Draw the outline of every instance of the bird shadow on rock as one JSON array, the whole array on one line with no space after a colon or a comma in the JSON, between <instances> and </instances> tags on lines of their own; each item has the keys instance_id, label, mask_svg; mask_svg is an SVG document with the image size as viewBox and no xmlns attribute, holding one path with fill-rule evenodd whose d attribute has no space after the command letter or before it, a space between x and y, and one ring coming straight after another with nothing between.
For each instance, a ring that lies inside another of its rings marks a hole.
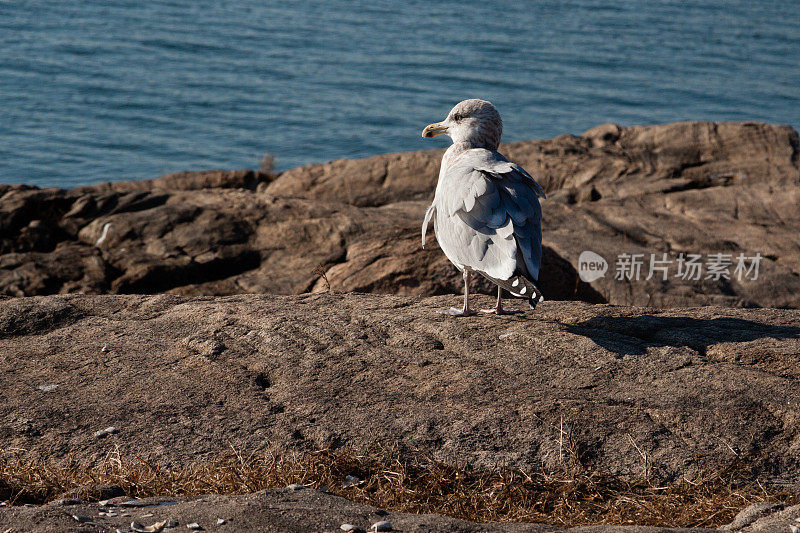
<instances>
[{"instance_id":1,"label":"bird shadow on rock","mask_svg":"<svg viewBox=\"0 0 800 533\"><path fill-rule=\"evenodd\" d=\"M566 329L571 333L588 337L603 348L621 355L644 355L651 347L688 347L705 356L708 347L719 343L748 342L764 338L781 339L800 338L800 327L771 325L745 319L724 317L709 319L702 319L684 316L658 316L646 314L638 316L609 316L595 317L577 324L565 324Z\"/></svg>"},{"instance_id":2,"label":"bird shadow on rock","mask_svg":"<svg viewBox=\"0 0 800 533\"><path fill-rule=\"evenodd\" d=\"M568 260L561 256L553 249L547 246L543 246L543 254L538 283L546 300L574 300L592 303L607 303L607 299L589 284L581 280L577 271Z\"/></svg>"}]
</instances>

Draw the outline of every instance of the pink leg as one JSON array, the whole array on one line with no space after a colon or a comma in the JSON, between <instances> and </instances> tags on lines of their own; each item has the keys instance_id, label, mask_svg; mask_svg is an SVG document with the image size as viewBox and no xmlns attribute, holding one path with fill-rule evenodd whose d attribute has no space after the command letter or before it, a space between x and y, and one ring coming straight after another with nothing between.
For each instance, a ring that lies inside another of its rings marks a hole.
<instances>
[{"instance_id":1,"label":"pink leg","mask_svg":"<svg viewBox=\"0 0 800 533\"><path fill-rule=\"evenodd\" d=\"M504 309L502 306L502 288L498 286L498 293L496 306L493 308L485 309L481 309L481 312L486 313L491 313L499 315L510 315L522 312L518 310Z\"/></svg>"},{"instance_id":2,"label":"pink leg","mask_svg":"<svg viewBox=\"0 0 800 533\"><path fill-rule=\"evenodd\" d=\"M444 310L437 310L438 313L445 314L451 316L470 316L475 314L475 311L469 307L469 287L471 279L471 272L469 269L465 268L463 276L464 280L464 301L462 309L452 308Z\"/></svg>"}]
</instances>

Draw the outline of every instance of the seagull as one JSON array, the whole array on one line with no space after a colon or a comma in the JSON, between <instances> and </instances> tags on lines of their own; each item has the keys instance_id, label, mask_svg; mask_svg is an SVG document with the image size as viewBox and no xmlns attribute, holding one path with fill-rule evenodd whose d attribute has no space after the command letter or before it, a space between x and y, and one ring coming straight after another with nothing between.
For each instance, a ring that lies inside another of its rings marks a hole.
<instances>
[{"instance_id":1,"label":"seagull","mask_svg":"<svg viewBox=\"0 0 800 533\"><path fill-rule=\"evenodd\" d=\"M513 296L526 297L532 310L543 298L541 291L536 287L542 254L541 239L541 208L538 198L546 198L543 189L523 168L509 161L497 151L502 133L502 120L495 106L486 100L470 99L457 103L444 121L428 125L422 132L422 137L431 138L440 134L447 134L454 141L443 156L434 198L425 215L422 227L422 245L424 249L427 227L432 217L437 241L448 259L464 274L464 307L438 311L451 316L469 316L476 313L469 305L469 289L472 273L476 272L498 285L497 302L493 308L480 311L499 315L520 312L502 308L502 291L506 288Z\"/></svg>"}]
</instances>

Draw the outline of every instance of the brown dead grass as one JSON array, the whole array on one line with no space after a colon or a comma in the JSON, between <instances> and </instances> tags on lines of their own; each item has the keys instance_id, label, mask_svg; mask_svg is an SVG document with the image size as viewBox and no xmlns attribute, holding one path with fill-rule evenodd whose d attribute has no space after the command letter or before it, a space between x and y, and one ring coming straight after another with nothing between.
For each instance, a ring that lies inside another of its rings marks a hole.
<instances>
[{"instance_id":1,"label":"brown dead grass","mask_svg":"<svg viewBox=\"0 0 800 533\"><path fill-rule=\"evenodd\" d=\"M362 453L345 449L250 457L232 451L208 462L178 469L156 466L139 457L122 457L118 452L110 453L99 466L88 467L77 464L55 465L39 461L23 460L19 454L8 453L0 455L0 498L13 504L46 502L70 490L73 496L92 498L97 485L116 485L133 497L247 493L299 483L340 495L352 500L396 511L416 513L435 513L475 521L519 521L548 523L563 526L594 524L626 524L694 527L701 526L711 527L730 522L738 511L754 502L779 500L791 504L800 503L800 494L785 488L770 488L758 483L740 483L741 470L704 475L665 486L655 486L645 480L631 480L589 471L579 465L566 465L560 473L527 473L511 468L483 469L435 461L423 456L405 454L393 449L378 448ZM343 482L348 474L364 481L360 486L343 487Z\"/></svg>"}]
</instances>

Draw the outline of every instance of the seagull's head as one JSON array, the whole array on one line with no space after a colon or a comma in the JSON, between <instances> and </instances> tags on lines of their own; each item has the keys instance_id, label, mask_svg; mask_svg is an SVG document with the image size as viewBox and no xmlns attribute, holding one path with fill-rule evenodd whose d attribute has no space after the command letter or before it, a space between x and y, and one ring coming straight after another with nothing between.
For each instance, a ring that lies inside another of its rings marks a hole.
<instances>
[{"instance_id":1,"label":"seagull's head","mask_svg":"<svg viewBox=\"0 0 800 533\"><path fill-rule=\"evenodd\" d=\"M453 144L466 143L473 148L484 148L492 150L496 150L499 144L502 133L502 121L498 112L494 105L487 101L478 99L470 99L459 102L450 112L444 121L428 125L422 132L422 137L431 138L440 134L446 134L452 138Z\"/></svg>"}]
</instances>

